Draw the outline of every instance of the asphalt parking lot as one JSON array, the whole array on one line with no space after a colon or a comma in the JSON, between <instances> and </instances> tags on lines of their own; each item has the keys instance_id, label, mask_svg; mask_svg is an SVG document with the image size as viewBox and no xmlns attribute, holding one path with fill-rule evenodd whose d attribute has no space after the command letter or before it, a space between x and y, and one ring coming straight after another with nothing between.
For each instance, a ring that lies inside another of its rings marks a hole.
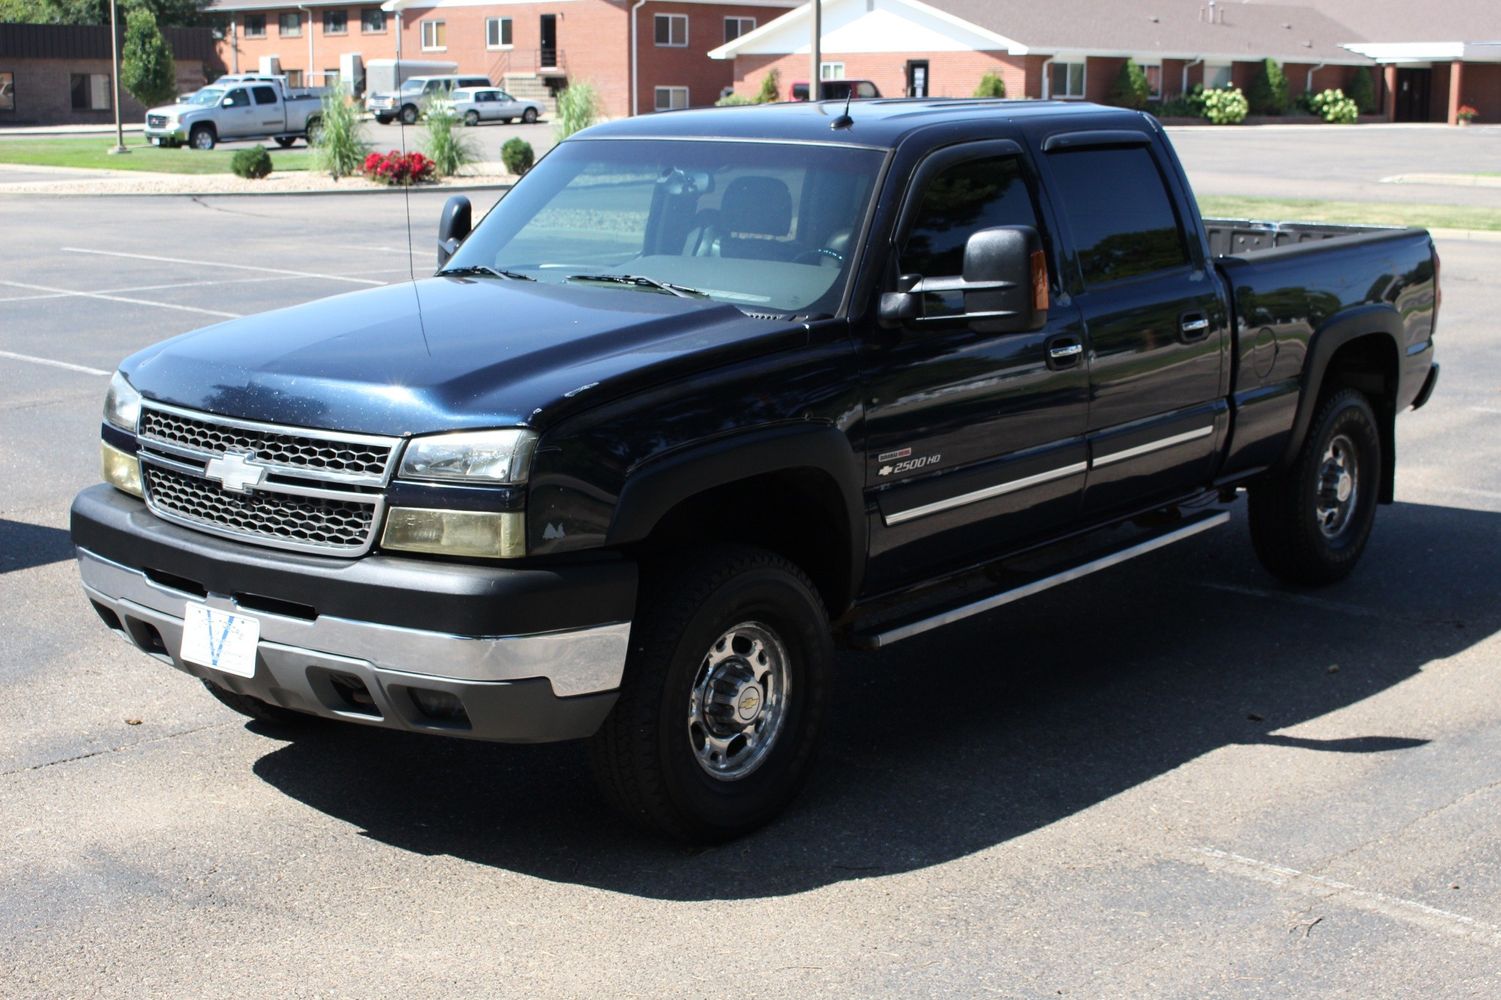
<instances>
[{"instance_id":1,"label":"asphalt parking lot","mask_svg":"<svg viewBox=\"0 0 1501 1000\"><path fill-rule=\"evenodd\" d=\"M288 740L224 710L191 679L129 649L98 623L80 591L66 530L70 497L96 480L99 410L109 370L135 348L222 319L394 281L428 268L442 193L413 194L411 254L402 199L387 197L0 197L0 622L0 996L513 996L1492 997L1501 985L1501 389L1494 355L1501 242L1442 241L1444 297L1437 344L1444 377L1430 406L1399 419L1398 504L1383 509L1362 567L1345 583L1312 594L1281 588L1251 558L1241 505L1230 527L878 655L842 654L833 724L811 787L779 823L715 850L684 850L633 834L597 801L578 746L489 746L331 726Z\"/></svg>"}]
</instances>

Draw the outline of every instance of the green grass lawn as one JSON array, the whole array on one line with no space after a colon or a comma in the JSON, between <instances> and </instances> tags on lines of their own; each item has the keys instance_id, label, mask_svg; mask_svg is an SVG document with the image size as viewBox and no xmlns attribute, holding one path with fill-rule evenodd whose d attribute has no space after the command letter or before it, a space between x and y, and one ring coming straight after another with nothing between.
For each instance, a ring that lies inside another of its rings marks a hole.
<instances>
[{"instance_id":1,"label":"green grass lawn","mask_svg":"<svg viewBox=\"0 0 1501 1000\"><path fill-rule=\"evenodd\" d=\"M114 145L112 137L92 137L20 138L0 141L0 163L39 166L50 166L188 174L208 174L229 173L232 150L217 149L205 152L186 148L166 149L146 145L140 136L127 136L128 155L111 155L107 152ZM275 171L301 171L311 168L311 154L302 143L292 150L282 150L273 143L268 143Z\"/></svg>"},{"instance_id":2,"label":"green grass lawn","mask_svg":"<svg viewBox=\"0 0 1501 1000\"><path fill-rule=\"evenodd\" d=\"M1501 231L1501 210L1467 206L1353 202L1218 196L1199 197L1200 212L1207 217L1283 221L1323 222L1472 230Z\"/></svg>"}]
</instances>

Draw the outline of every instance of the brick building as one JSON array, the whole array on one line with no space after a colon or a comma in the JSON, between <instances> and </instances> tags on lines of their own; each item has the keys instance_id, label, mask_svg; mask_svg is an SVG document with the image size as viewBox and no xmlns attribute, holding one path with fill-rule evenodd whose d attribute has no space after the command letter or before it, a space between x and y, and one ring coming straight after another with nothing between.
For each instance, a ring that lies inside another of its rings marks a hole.
<instances>
[{"instance_id":1,"label":"brick building","mask_svg":"<svg viewBox=\"0 0 1501 1000\"><path fill-rule=\"evenodd\" d=\"M732 82L732 66L707 57L708 51L788 12L799 0L385 0L384 4L352 4L344 0L312 0L296 5L279 0L214 0L209 9L229 15L230 24L220 48L225 65L244 71L281 71L297 83L318 86L337 82L343 54L357 54L365 65L379 58L453 63L459 73L481 74L523 97L543 96L576 81L588 80L598 89L605 114L613 118L665 108L711 105Z\"/></svg>"},{"instance_id":2,"label":"brick building","mask_svg":"<svg viewBox=\"0 0 1501 1000\"><path fill-rule=\"evenodd\" d=\"M112 124L114 120L112 61L108 26L0 24L0 125ZM208 75L220 74L212 34L208 28L166 28L162 32L174 54L179 94L200 88ZM140 121L146 109L122 88L120 93L122 121Z\"/></svg>"},{"instance_id":3,"label":"brick building","mask_svg":"<svg viewBox=\"0 0 1501 1000\"><path fill-rule=\"evenodd\" d=\"M1202 83L1207 88L1232 83L1247 88L1262 60L1273 57L1283 64L1292 94L1346 85L1355 72L1371 72L1372 60L1340 45L1351 37L1350 30L1311 7L1168 0L966 0L823 0L822 78L871 79L887 95L968 97L986 71L1000 75L1011 97L1107 100L1122 65L1129 57L1144 68L1156 99L1171 99ZM811 8L805 5L709 53L733 63L736 91L752 95L770 69L779 71L784 98L790 84L810 77Z\"/></svg>"}]
</instances>

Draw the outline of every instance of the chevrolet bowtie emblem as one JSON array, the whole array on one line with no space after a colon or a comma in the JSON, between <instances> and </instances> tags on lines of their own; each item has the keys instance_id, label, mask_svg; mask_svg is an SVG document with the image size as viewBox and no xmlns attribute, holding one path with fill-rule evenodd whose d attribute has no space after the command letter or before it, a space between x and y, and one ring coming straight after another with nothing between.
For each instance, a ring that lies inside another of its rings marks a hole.
<instances>
[{"instance_id":1,"label":"chevrolet bowtie emblem","mask_svg":"<svg viewBox=\"0 0 1501 1000\"><path fill-rule=\"evenodd\" d=\"M254 455L253 451L244 453L228 453L220 457L212 459L206 464L205 475L208 479L218 481L226 491L237 493L249 493L252 487L261 484L265 478L267 471L265 467L252 462Z\"/></svg>"}]
</instances>

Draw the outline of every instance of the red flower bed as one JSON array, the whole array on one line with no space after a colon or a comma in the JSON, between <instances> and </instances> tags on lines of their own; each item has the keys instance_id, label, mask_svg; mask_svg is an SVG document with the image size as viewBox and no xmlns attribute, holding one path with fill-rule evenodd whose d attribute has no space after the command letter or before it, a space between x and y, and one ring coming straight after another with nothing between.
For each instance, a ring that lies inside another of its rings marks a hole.
<instances>
[{"instance_id":1,"label":"red flower bed","mask_svg":"<svg viewBox=\"0 0 1501 1000\"><path fill-rule=\"evenodd\" d=\"M434 162L419 152L403 154L395 149L386 153L372 152L366 158L360 170L366 177L376 182L391 185L407 185L434 180Z\"/></svg>"}]
</instances>

